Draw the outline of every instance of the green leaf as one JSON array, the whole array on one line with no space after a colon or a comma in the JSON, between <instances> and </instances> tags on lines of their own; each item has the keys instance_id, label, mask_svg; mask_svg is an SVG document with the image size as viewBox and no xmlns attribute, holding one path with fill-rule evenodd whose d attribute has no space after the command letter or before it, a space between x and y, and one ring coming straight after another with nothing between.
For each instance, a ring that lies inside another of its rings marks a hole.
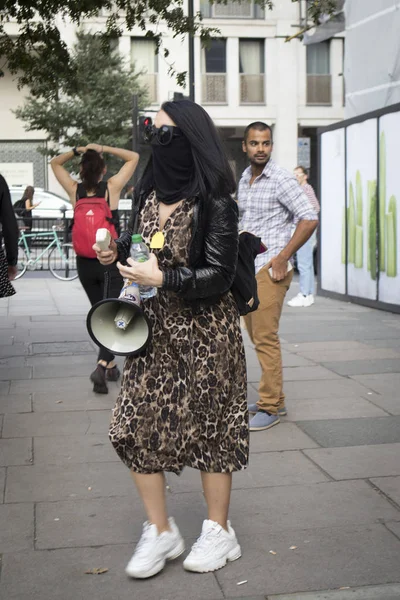
<instances>
[{"instance_id":1,"label":"green leaf","mask_svg":"<svg viewBox=\"0 0 400 600\"><path fill-rule=\"evenodd\" d=\"M162 43L159 27L160 22L164 22L173 36L183 36L189 34L198 34L202 42L207 42L211 37L220 35L219 29L203 25L201 11L191 18L186 15L186 3L182 0L92 0L44 0L2 0L0 12L0 56L5 59L8 69L17 77L19 86L29 86L37 97L54 94L53 80L74 79L74 69L73 58L69 49L62 38L56 24L62 18L79 26L86 20L106 14L105 35L111 38L121 36L123 31L131 31L139 26L148 36L154 36L159 48ZM336 7L336 0L308 0L308 17L311 22L318 23L322 15L332 14ZM8 34L7 25L11 20L15 21L20 27L18 38ZM273 0L255 0L257 4L266 9L272 9L274 4ZM227 0L213 0L215 4L227 3ZM291 0L297 2L304 0Z\"/></svg>"},{"instance_id":2,"label":"green leaf","mask_svg":"<svg viewBox=\"0 0 400 600\"><path fill-rule=\"evenodd\" d=\"M144 108L148 103L147 90L141 87L138 74L130 65L126 65L118 50L101 36L78 33L77 42L71 53L71 66L74 77L59 78L55 76L50 89L44 90L41 84L35 87L35 92L26 100L24 106L15 109L16 116L23 121L28 131L39 130L45 131L50 150L44 151L51 156L55 150L93 143L121 147L131 147L132 123L132 96L137 93L139 101L139 108ZM113 172L118 166L118 159L105 154L108 168Z\"/></svg>"}]
</instances>

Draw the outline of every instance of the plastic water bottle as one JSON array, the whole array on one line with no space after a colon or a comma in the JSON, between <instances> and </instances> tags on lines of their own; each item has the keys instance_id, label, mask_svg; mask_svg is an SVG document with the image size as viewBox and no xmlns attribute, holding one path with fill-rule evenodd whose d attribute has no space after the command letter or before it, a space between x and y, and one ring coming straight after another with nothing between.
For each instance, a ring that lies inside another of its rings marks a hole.
<instances>
[{"instance_id":1,"label":"plastic water bottle","mask_svg":"<svg viewBox=\"0 0 400 600\"><path fill-rule=\"evenodd\" d=\"M146 262L149 258L149 249L143 240L140 234L133 234L132 237L132 242L130 254L132 259L137 262ZM156 295L157 291L157 287L139 285L140 294L140 298L144 300L152 297Z\"/></svg>"}]
</instances>

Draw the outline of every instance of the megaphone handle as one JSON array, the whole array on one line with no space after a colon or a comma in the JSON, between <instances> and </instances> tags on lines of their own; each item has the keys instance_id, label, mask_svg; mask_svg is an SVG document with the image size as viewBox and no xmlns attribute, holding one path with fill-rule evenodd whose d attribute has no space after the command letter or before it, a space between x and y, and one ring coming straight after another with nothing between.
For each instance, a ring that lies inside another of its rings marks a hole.
<instances>
[{"instance_id":1,"label":"megaphone handle","mask_svg":"<svg viewBox=\"0 0 400 600\"><path fill-rule=\"evenodd\" d=\"M110 275L108 270L106 270L104 276L104 284L103 295L103 299L105 299L109 297L110 289Z\"/></svg>"}]
</instances>

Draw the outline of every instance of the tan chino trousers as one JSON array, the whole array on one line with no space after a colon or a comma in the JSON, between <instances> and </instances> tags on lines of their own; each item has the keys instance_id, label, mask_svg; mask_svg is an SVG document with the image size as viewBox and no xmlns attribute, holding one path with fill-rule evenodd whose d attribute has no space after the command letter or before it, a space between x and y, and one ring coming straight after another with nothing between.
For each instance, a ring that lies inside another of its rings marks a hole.
<instances>
[{"instance_id":1,"label":"tan chino trousers","mask_svg":"<svg viewBox=\"0 0 400 600\"><path fill-rule=\"evenodd\" d=\"M258 309L244 317L247 330L256 350L262 371L259 387L259 400L257 404L259 408L273 414L277 414L278 408L284 405L282 369L282 359L280 343L278 334L280 318L285 297L293 277L293 269L289 272L283 280L275 282L270 276L267 268L263 267L256 276L260 303Z\"/></svg>"}]
</instances>

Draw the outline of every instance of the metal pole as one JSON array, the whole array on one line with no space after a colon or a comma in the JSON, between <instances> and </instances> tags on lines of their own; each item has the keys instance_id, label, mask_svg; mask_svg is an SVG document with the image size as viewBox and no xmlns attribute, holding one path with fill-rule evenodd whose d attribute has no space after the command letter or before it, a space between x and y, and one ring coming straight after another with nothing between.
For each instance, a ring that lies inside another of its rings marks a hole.
<instances>
[{"instance_id":1,"label":"metal pole","mask_svg":"<svg viewBox=\"0 0 400 600\"><path fill-rule=\"evenodd\" d=\"M194 50L194 35L192 31L189 34L189 96L190 100L195 101L195 73ZM193 22L194 15L193 0L188 0L188 15L189 19Z\"/></svg>"},{"instance_id":2,"label":"metal pole","mask_svg":"<svg viewBox=\"0 0 400 600\"><path fill-rule=\"evenodd\" d=\"M138 110L138 95L134 94L132 98L132 150L139 153L139 144L138 119L139 115ZM137 168L133 175L133 185L136 185L137 181Z\"/></svg>"}]
</instances>

